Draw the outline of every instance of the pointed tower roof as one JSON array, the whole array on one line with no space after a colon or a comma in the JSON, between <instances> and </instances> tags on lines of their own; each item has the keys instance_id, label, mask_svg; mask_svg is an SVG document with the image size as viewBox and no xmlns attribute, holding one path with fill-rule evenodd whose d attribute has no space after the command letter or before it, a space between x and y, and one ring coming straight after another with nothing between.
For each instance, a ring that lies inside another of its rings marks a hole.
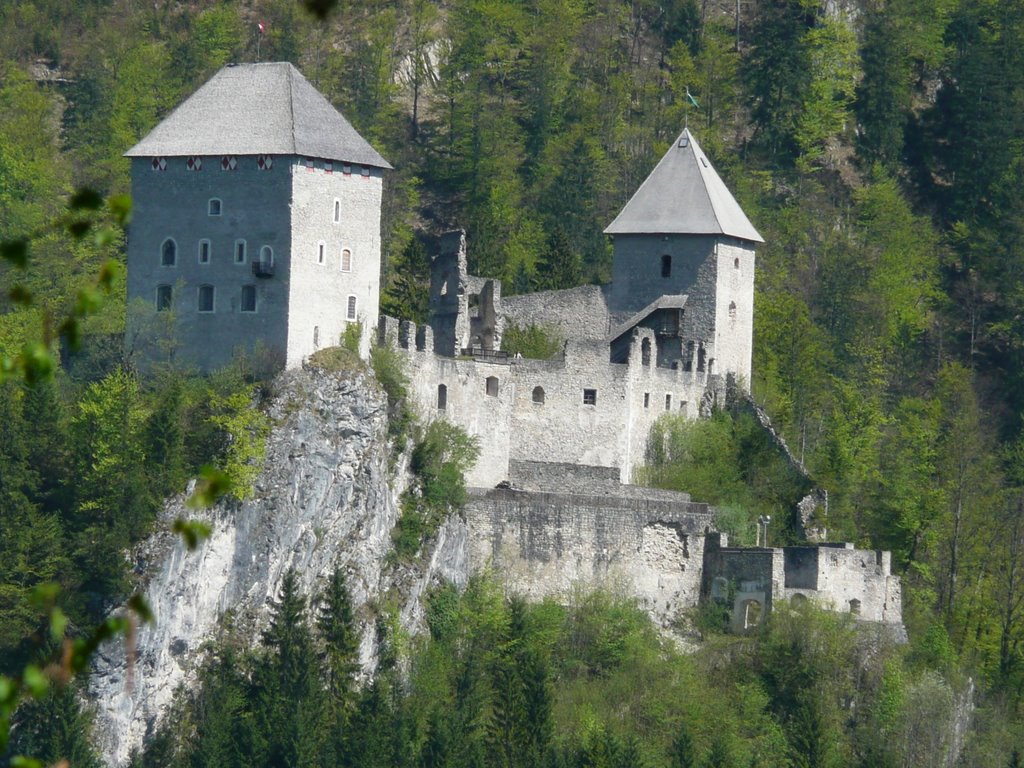
<instances>
[{"instance_id":1,"label":"pointed tower roof","mask_svg":"<svg viewBox=\"0 0 1024 768\"><path fill-rule=\"evenodd\" d=\"M387 168L392 167L313 86L289 62L226 65L173 111L143 139L125 154L129 157L207 155L299 155Z\"/></svg>"},{"instance_id":2,"label":"pointed tower roof","mask_svg":"<svg viewBox=\"0 0 1024 768\"><path fill-rule=\"evenodd\" d=\"M755 242L764 242L711 164L688 129L685 129L611 224L603 231L607 234L721 234Z\"/></svg>"}]
</instances>

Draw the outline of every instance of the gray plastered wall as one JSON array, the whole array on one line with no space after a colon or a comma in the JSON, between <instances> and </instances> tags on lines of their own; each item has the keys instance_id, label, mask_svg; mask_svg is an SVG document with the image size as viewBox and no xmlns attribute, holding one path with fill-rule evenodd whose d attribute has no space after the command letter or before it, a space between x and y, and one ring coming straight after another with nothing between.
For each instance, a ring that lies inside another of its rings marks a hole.
<instances>
[{"instance_id":1,"label":"gray plastered wall","mask_svg":"<svg viewBox=\"0 0 1024 768\"><path fill-rule=\"evenodd\" d=\"M155 309L157 285L172 285L177 358L209 371L227 364L236 348L252 348L258 340L281 356L285 354L290 273L290 217L291 181L286 163L269 171L259 171L255 156L240 156L235 171L221 171L220 157L204 157L201 171L188 171L185 157L166 157L166 171L152 170L150 157L131 160L133 217L128 236L128 300ZM252 262L264 244L274 249L275 269L273 277L259 279L253 275ZM214 312L198 313L198 286L214 285ZM175 267L161 266L161 245L168 236L178 244ZM256 286L256 312L240 312L242 285ZM209 264L199 264L199 240L208 239L211 245ZM234 263L235 241L246 240L246 263ZM209 201L214 198L221 200L221 215L209 216Z\"/></svg>"}]
</instances>

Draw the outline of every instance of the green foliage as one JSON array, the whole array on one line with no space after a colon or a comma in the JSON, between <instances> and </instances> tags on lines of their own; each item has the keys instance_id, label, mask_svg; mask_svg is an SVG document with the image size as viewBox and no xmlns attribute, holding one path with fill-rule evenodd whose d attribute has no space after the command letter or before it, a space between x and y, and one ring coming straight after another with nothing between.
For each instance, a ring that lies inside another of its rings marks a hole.
<instances>
[{"instance_id":1,"label":"green foliage","mask_svg":"<svg viewBox=\"0 0 1024 768\"><path fill-rule=\"evenodd\" d=\"M388 430L397 447L404 447L404 443L415 420L407 395L408 380L404 371L401 356L396 350L388 346L375 346L371 349L370 360L377 381L384 390L388 400L389 415Z\"/></svg>"},{"instance_id":2,"label":"green foliage","mask_svg":"<svg viewBox=\"0 0 1024 768\"><path fill-rule=\"evenodd\" d=\"M221 445L220 462L223 473L232 480L230 494L240 501L251 497L255 490L253 485L261 470L265 451L265 442L270 430L269 418L253 403L254 389L249 387L225 396L215 392L211 397L209 423L219 432Z\"/></svg>"},{"instance_id":3,"label":"green foliage","mask_svg":"<svg viewBox=\"0 0 1024 768\"><path fill-rule=\"evenodd\" d=\"M511 355L521 354L524 358L539 359L551 359L562 352L564 341L553 329L532 325L522 328L513 324L505 328L502 337L502 348Z\"/></svg>"}]
</instances>

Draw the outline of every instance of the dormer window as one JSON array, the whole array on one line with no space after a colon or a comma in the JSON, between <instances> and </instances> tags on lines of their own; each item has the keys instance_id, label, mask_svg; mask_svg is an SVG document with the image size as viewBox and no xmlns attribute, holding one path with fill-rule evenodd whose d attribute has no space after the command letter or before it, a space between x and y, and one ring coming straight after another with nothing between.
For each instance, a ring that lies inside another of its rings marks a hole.
<instances>
[{"instance_id":1,"label":"dormer window","mask_svg":"<svg viewBox=\"0 0 1024 768\"><path fill-rule=\"evenodd\" d=\"M661 258L661 275L663 278L667 278L671 276L672 262L672 257L669 255L663 255Z\"/></svg>"},{"instance_id":2,"label":"dormer window","mask_svg":"<svg viewBox=\"0 0 1024 768\"><path fill-rule=\"evenodd\" d=\"M208 202L208 215L212 217L219 217L222 213L222 201L217 198L211 198Z\"/></svg>"}]
</instances>

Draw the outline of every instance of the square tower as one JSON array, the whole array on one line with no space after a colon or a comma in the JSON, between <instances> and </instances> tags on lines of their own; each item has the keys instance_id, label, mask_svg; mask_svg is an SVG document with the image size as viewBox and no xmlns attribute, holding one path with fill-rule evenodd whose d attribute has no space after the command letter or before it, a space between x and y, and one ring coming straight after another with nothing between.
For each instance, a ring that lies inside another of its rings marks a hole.
<instances>
[{"instance_id":1,"label":"square tower","mask_svg":"<svg viewBox=\"0 0 1024 768\"><path fill-rule=\"evenodd\" d=\"M236 349L262 345L292 368L319 348L337 345L341 334L351 322L362 323L361 349L365 355L379 309L380 251L380 213L383 171L391 167L290 63L227 65L130 150L134 214L128 240L129 345L142 345L142 357L151 361L173 349L174 356L209 372L227 363ZM147 328L156 325L170 332L162 347L147 337Z\"/></svg>"},{"instance_id":2,"label":"square tower","mask_svg":"<svg viewBox=\"0 0 1024 768\"><path fill-rule=\"evenodd\" d=\"M621 317L640 312L665 296L687 296L678 335L686 365L716 373L732 373L749 383L751 367L755 245L763 241L687 128L677 139L606 231L614 240L613 279L609 296L609 309Z\"/></svg>"}]
</instances>

